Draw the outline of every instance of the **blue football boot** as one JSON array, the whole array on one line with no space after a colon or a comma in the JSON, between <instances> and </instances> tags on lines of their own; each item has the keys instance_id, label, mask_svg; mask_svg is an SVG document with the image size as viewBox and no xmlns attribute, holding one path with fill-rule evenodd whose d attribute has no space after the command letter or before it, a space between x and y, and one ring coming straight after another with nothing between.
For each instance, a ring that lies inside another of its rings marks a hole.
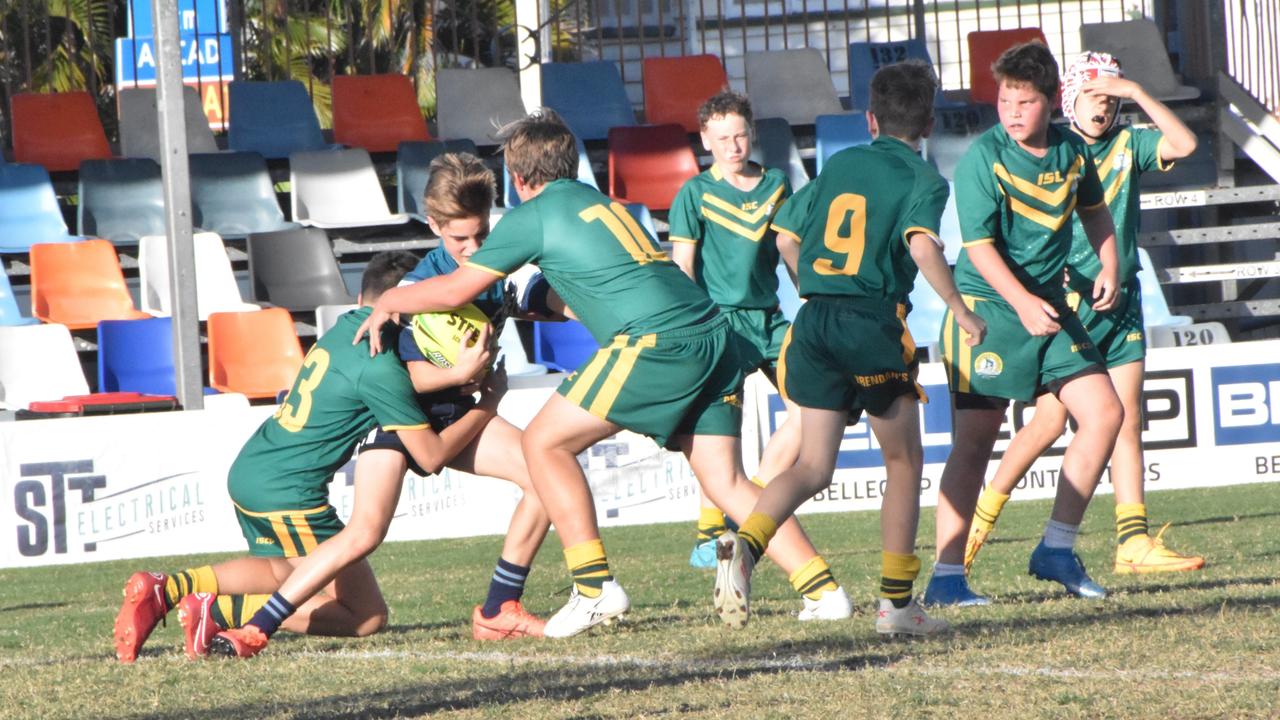
<instances>
[{"instance_id":1,"label":"blue football boot","mask_svg":"<svg viewBox=\"0 0 1280 720\"><path fill-rule=\"evenodd\" d=\"M946 576L932 576L921 599L921 604L928 606L981 606L990 604L990 599L974 592L970 588L964 575L950 575Z\"/></svg>"},{"instance_id":2,"label":"blue football boot","mask_svg":"<svg viewBox=\"0 0 1280 720\"><path fill-rule=\"evenodd\" d=\"M1089 577L1084 565L1077 554L1070 548L1049 548L1042 541L1035 549L1030 557L1028 574L1041 580L1058 582L1071 594L1077 597L1089 599L1102 599L1106 597L1106 591Z\"/></svg>"}]
</instances>

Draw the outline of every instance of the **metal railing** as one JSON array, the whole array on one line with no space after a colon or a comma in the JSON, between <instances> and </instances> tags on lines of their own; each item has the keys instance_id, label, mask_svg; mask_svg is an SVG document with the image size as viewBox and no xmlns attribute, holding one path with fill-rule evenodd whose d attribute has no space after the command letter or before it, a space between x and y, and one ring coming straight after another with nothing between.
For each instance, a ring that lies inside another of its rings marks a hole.
<instances>
[{"instance_id":1,"label":"metal railing","mask_svg":"<svg viewBox=\"0 0 1280 720\"><path fill-rule=\"evenodd\" d=\"M1224 12L1226 43L1226 71L1246 91L1273 113L1280 111L1280 0L1224 0Z\"/></svg>"}]
</instances>

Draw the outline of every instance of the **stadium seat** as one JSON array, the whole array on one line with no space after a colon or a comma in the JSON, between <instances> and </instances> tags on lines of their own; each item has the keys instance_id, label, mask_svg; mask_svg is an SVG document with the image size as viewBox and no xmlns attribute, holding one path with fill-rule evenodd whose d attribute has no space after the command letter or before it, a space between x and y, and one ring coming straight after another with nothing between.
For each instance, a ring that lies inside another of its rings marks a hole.
<instances>
[{"instance_id":1,"label":"stadium seat","mask_svg":"<svg viewBox=\"0 0 1280 720\"><path fill-rule=\"evenodd\" d=\"M82 242L38 244L31 248L31 293L32 315L46 322L63 324L73 329L94 328L100 320L145 318L150 316L137 310L127 287L114 246L106 240L93 239Z\"/></svg>"},{"instance_id":2,"label":"stadium seat","mask_svg":"<svg viewBox=\"0 0 1280 720\"><path fill-rule=\"evenodd\" d=\"M401 213L391 213L375 169L367 151L358 148L297 152L290 154L291 207L293 219L303 225L326 228L359 227L399 224L408 222L408 216Z\"/></svg>"},{"instance_id":3,"label":"stadium seat","mask_svg":"<svg viewBox=\"0 0 1280 720\"><path fill-rule=\"evenodd\" d=\"M867 111L869 104L869 87L872 76L880 67L909 59L923 60L932 67L933 63L923 38L912 38L907 40L888 42L851 42L848 49L849 87L849 95L852 108ZM958 104L945 100L940 86L935 96L935 108L953 107Z\"/></svg>"},{"instance_id":4,"label":"stadium seat","mask_svg":"<svg viewBox=\"0 0 1280 720\"><path fill-rule=\"evenodd\" d=\"M176 395L172 326L172 319L166 317L134 320L106 320L98 323L98 392L135 392L159 395Z\"/></svg>"},{"instance_id":5,"label":"stadium seat","mask_svg":"<svg viewBox=\"0 0 1280 720\"><path fill-rule=\"evenodd\" d=\"M0 272L0 326L14 326L38 324L38 319L23 316L15 298L7 273Z\"/></svg>"},{"instance_id":6,"label":"stadium seat","mask_svg":"<svg viewBox=\"0 0 1280 720\"><path fill-rule=\"evenodd\" d=\"M161 158L158 121L156 88L151 87L124 87L119 93L120 133L121 154L126 157L147 158L160 162ZM216 153L218 148L196 88L191 86L183 86L183 98L187 148L187 153Z\"/></svg>"},{"instance_id":7,"label":"stadium seat","mask_svg":"<svg viewBox=\"0 0 1280 720\"><path fill-rule=\"evenodd\" d=\"M968 33L967 40L970 69L970 100L975 103L996 104L998 88L991 67L1003 52L1013 46L1034 40L1038 40L1047 44L1045 37L1039 27L1025 27L1016 29L985 31L975 31Z\"/></svg>"},{"instance_id":8,"label":"stadium seat","mask_svg":"<svg viewBox=\"0 0 1280 720\"><path fill-rule=\"evenodd\" d=\"M425 223L425 209L422 205L425 189L430 177L429 167L432 161L441 154L467 152L474 155L478 154L475 143L467 139L459 140L438 140L426 142L405 142L400 144L397 152L396 175L398 206L398 212Z\"/></svg>"},{"instance_id":9,"label":"stadium seat","mask_svg":"<svg viewBox=\"0 0 1280 720\"><path fill-rule=\"evenodd\" d=\"M794 193L809 182L809 177L789 123L783 118L763 118L755 120L755 135L751 158L764 167L783 169L787 175Z\"/></svg>"},{"instance_id":10,"label":"stadium seat","mask_svg":"<svg viewBox=\"0 0 1280 720\"><path fill-rule=\"evenodd\" d=\"M362 148L372 153L396 151L400 143L406 141L427 141L431 139L410 77L398 74L378 74L374 75L336 75L332 82L332 113L334 141L347 146Z\"/></svg>"},{"instance_id":11,"label":"stadium seat","mask_svg":"<svg viewBox=\"0 0 1280 720\"><path fill-rule=\"evenodd\" d=\"M151 159L136 158L132 159L88 160L81 164L79 180L78 230L81 235L105 238L117 245L136 245L143 235L165 234L163 190L160 166Z\"/></svg>"},{"instance_id":12,"label":"stadium seat","mask_svg":"<svg viewBox=\"0 0 1280 720\"><path fill-rule=\"evenodd\" d=\"M290 230L249 235L248 244L250 284L253 299L291 310L311 310L321 305L345 305L355 301L348 291L326 233L319 228L301 228Z\"/></svg>"},{"instance_id":13,"label":"stadium seat","mask_svg":"<svg viewBox=\"0 0 1280 720\"><path fill-rule=\"evenodd\" d=\"M578 150L579 158L577 180L598 190L599 188L585 145L580 137L575 136L575 142ZM508 209L518 206L521 202L515 191L515 188L509 171L504 162L503 167L503 181L504 185L503 202Z\"/></svg>"},{"instance_id":14,"label":"stadium seat","mask_svg":"<svg viewBox=\"0 0 1280 720\"><path fill-rule=\"evenodd\" d=\"M303 360L303 353L289 312L282 308L271 308L252 312L214 313L208 318L208 349L210 386L222 392L240 393L255 399L274 398L282 391L291 388Z\"/></svg>"},{"instance_id":15,"label":"stadium seat","mask_svg":"<svg viewBox=\"0 0 1280 720\"><path fill-rule=\"evenodd\" d=\"M654 210L668 210L682 184L701 172L684 129L678 124L611 128L608 134L609 196L626 203L639 202Z\"/></svg>"},{"instance_id":16,"label":"stadium seat","mask_svg":"<svg viewBox=\"0 0 1280 720\"><path fill-rule=\"evenodd\" d=\"M652 124L679 124L686 132L697 133L700 129L697 114L698 107L705 101L729 85L724 67L717 55L705 54L701 55L645 58L642 64L642 81L644 96L646 122Z\"/></svg>"},{"instance_id":17,"label":"stadium seat","mask_svg":"<svg viewBox=\"0 0 1280 720\"><path fill-rule=\"evenodd\" d=\"M344 314L359 307L354 303L345 303L343 304L331 304L319 305L315 308L316 318L316 332L317 338L321 337L336 324L337 320Z\"/></svg>"},{"instance_id":18,"label":"stadium seat","mask_svg":"<svg viewBox=\"0 0 1280 720\"><path fill-rule=\"evenodd\" d=\"M864 112L856 112L831 115L820 115L815 120L816 152L816 170L820 173L826 161L833 155L843 149L871 143L872 139Z\"/></svg>"},{"instance_id":19,"label":"stadium seat","mask_svg":"<svg viewBox=\"0 0 1280 720\"><path fill-rule=\"evenodd\" d=\"M755 117L782 117L791 125L812 125L818 115L841 113L843 109L833 84L827 62L818 50L809 47L774 51L750 51L745 54L746 82L747 94L751 99Z\"/></svg>"},{"instance_id":20,"label":"stadium seat","mask_svg":"<svg viewBox=\"0 0 1280 720\"><path fill-rule=\"evenodd\" d=\"M193 234L193 245L198 316L203 322L212 312L236 312L257 310L259 306L244 302L222 239L215 233L202 232ZM168 316L172 313L168 239L165 235L144 236L140 241L139 254L141 310L156 316Z\"/></svg>"},{"instance_id":21,"label":"stadium seat","mask_svg":"<svg viewBox=\"0 0 1280 720\"><path fill-rule=\"evenodd\" d=\"M627 203L626 207L628 211L632 216L640 225L656 242L659 236L652 214L647 206L641 203Z\"/></svg>"},{"instance_id":22,"label":"stadium seat","mask_svg":"<svg viewBox=\"0 0 1280 720\"><path fill-rule=\"evenodd\" d=\"M1148 251L1144 248L1138 247L1139 266L1138 279L1140 283L1144 325L1148 327L1173 327L1189 325L1193 322L1192 317L1172 314L1162 290Z\"/></svg>"},{"instance_id":23,"label":"stadium seat","mask_svg":"<svg viewBox=\"0 0 1280 720\"><path fill-rule=\"evenodd\" d=\"M487 68L442 68L437 70L436 81L437 107L437 129L441 138L466 139L481 146L498 144L493 134L501 125L525 116L525 109L515 73L504 67Z\"/></svg>"},{"instance_id":24,"label":"stadium seat","mask_svg":"<svg viewBox=\"0 0 1280 720\"><path fill-rule=\"evenodd\" d=\"M577 369L594 353L599 349L599 345L583 325L576 321L571 320L564 322L534 322L534 362L541 364L556 372L572 372Z\"/></svg>"},{"instance_id":25,"label":"stadium seat","mask_svg":"<svg viewBox=\"0 0 1280 720\"><path fill-rule=\"evenodd\" d=\"M636 125L635 115L617 67L612 61L603 60L577 63L544 63L540 65L543 103L561 115L576 135L584 141L606 139L611 128Z\"/></svg>"},{"instance_id":26,"label":"stadium seat","mask_svg":"<svg viewBox=\"0 0 1280 720\"><path fill-rule=\"evenodd\" d=\"M40 164L51 172L75 171L84 160L108 158L112 155L102 123L92 96L83 90L57 93L16 94L11 97L11 112L13 155L15 162Z\"/></svg>"},{"instance_id":27,"label":"stadium seat","mask_svg":"<svg viewBox=\"0 0 1280 720\"><path fill-rule=\"evenodd\" d=\"M268 159L285 159L293 152L324 149L330 146L325 141L310 98L304 85L296 80L278 81L232 81L229 86L229 120L228 143L231 150L256 152Z\"/></svg>"},{"instance_id":28,"label":"stadium seat","mask_svg":"<svg viewBox=\"0 0 1280 720\"><path fill-rule=\"evenodd\" d=\"M29 164L0 164L0 253L26 253L33 244L55 242L72 242L80 239L69 234L47 171L39 165Z\"/></svg>"},{"instance_id":29,"label":"stadium seat","mask_svg":"<svg viewBox=\"0 0 1280 720\"><path fill-rule=\"evenodd\" d=\"M276 195L266 162L259 154L247 152L191 154L189 166L194 227L216 233L225 239L240 239L256 232L267 232L299 227L297 223L286 221Z\"/></svg>"},{"instance_id":30,"label":"stadium seat","mask_svg":"<svg viewBox=\"0 0 1280 720\"><path fill-rule=\"evenodd\" d=\"M499 355L509 376L526 376L543 375L548 372L548 368L542 364L530 362L526 352L515 320L507 317L498 338Z\"/></svg>"},{"instance_id":31,"label":"stadium seat","mask_svg":"<svg viewBox=\"0 0 1280 720\"><path fill-rule=\"evenodd\" d=\"M66 396L88 394L89 388L71 334L66 326L59 324L0 327L0 407L14 410L26 408L30 402L62 399Z\"/></svg>"},{"instance_id":32,"label":"stadium seat","mask_svg":"<svg viewBox=\"0 0 1280 720\"><path fill-rule=\"evenodd\" d=\"M1143 17L1135 20L1081 25L1081 48L1088 50L1110 53L1118 59L1127 78L1137 82L1154 97L1163 101L1197 99L1201 93L1197 88L1181 84L1170 63L1169 53L1161 37L1160 30L1151 19ZM1066 58L1062 64L1069 65L1076 58Z\"/></svg>"}]
</instances>

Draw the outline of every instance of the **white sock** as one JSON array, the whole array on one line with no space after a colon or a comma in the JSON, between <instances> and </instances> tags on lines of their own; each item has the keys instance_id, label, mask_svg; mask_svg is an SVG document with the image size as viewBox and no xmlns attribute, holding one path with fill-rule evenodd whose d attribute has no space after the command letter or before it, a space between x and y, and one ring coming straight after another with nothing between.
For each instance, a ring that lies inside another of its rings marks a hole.
<instances>
[{"instance_id":1,"label":"white sock","mask_svg":"<svg viewBox=\"0 0 1280 720\"><path fill-rule=\"evenodd\" d=\"M939 562L935 562L932 573L934 577L959 576L964 576L964 568L963 564L952 564Z\"/></svg>"},{"instance_id":2,"label":"white sock","mask_svg":"<svg viewBox=\"0 0 1280 720\"><path fill-rule=\"evenodd\" d=\"M1046 525L1043 536L1043 541L1046 547L1053 549L1069 549L1073 548L1080 526L1063 523L1050 519Z\"/></svg>"}]
</instances>

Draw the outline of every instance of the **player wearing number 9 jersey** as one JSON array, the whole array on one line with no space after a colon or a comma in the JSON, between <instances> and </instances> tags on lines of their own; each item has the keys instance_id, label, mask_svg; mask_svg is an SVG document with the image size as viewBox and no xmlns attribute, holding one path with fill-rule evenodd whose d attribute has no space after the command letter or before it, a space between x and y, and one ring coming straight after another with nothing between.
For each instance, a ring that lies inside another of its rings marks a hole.
<instances>
[{"instance_id":1,"label":"player wearing number 9 jersey","mask_svg":"<svg viewBox=\"0 0 1280 720\"><path fill-rule=\"evenodd\" d=\"M949 193L947 182L918 155L919 142L932 130L932 103L937 86L933 71L924 63L913 61L886 66L872 77L868 124L875 138L871 145L847 149L833 156L816 179L796 194L773 219L781 254L798 277L800 296L807 298L784 341L778 369L779 385L800 410L805 440L796 464L772 480L737 535L728 532L720 538L721 554L758 556L773 540L774 529L805 501L829 486L847 423L866 411L884 456L887 480L881 516L883 546L877 631L883 634L926 635L947 630L947 624L928 617L913 599L913 585L921 564L915 553L922 457L917 400L925 397L916 383L915 345L906 326L906 300L919 268L966 328L981 336L983 322L964 307L941 252L939 221Z\"/></svg>"},{"instance_id":2,"label":"player wearing number 9 jersey","mask_svg":"<svg viewBox=\"0 0 1280 720\"><path fill-rule=\"evenodd\" d=\"M734 519L744 519L759 491L742 472L739 436L743 362L713 301L678 268L621 205L576 180L577 154L573 135L558 116L544 109L503 128L504 158L523 203L496 225L484 245L454 272L388 291L364 326L375 331L393 313L438 311L465 304L499 278L530 262L537 265L553 289L602 347L563 383L525 430L522 446L535 487L562 540L575 589L568 603L546 623L547 637L570 636L625 612L630 607L626 594L610 573L587 480L576 458L581 451L625 428L683 451L707 494ZM806 548L780 565L808 589L837 588L826 565L793 522L786 530L788 543Z\"/></svg>"},{"instance_id":3,"label":"player wearing number 9 jersey","mask_svg":"<svg viewBox=\"0 0 1280 720\"><path fill-rule=\"evenodd\" d=\"M500 392L484 391L477 407L436 435L416 402L407 369L393 351L370 357L367 348L350 342L360 324L370 312L369 304L413 267L417 258L402 252L374 256L365 270L361 295L363 307L344 316L309 352L294 384L277 412L251 436L229 470L228 489L251 556L171 574L138 572L128 580L114 630L118 658L131 663L154 626L176 605L185 631L187 655L194 657L213 652L244 657L258 653L278 627L311 634L359 636L379 631L385 624L388 610L365 558L382 542L400 494L401 477L357 483L350 522L345 527L328 501L328 482L351 455L357 441L377 424L396 430L417 464L434 472L455 455L494 417Z\"/></svg>"}]
</instances>

